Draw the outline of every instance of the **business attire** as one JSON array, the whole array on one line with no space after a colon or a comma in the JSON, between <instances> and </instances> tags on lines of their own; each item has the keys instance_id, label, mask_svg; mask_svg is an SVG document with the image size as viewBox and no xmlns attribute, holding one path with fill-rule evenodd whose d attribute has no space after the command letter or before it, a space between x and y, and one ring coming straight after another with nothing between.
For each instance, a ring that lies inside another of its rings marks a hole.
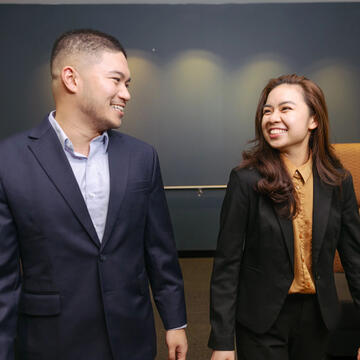
<instances>
[{"instance_id":1,"label":"business attire","mask_svg":"<svg viewBox=\"0 0 360 360\"><path fill-rule=\"evenodd\" d=\"M166 329L181 327L186 323L183 285L156 152L151 146L131 137L112 130L93 140L88 159L77 153L51 117L31 131L16 135L0 143L0 360L14 360L14 339L19 360L77 360L81 359L112 360L153 360L156 353L156 341L149 287L150 282L156 304Z\"/></svg>"},{"instance_id":2,"label":"business attire","mask_svg":"<svg viewBox=\"0 0 360 360\"><path fill-rule=\"evenodd\" d=\"M355 304L360 306L360 221L351 176L344 180L341 187L333 187L322 183L314 167L312 171L303 171L301 178L303 185L308 187L307 196L298 192L301 213L293 220L279 216L271 200L254 189L261 176L255 169L235 169L231 174L221 213L220 230L211 283L211 303L210 314L212 328L208 345L215 350L234 350L234 337L236 332L238 352L240 359L298 359L320 359L319 355L323 354L329 330L335 327L339 314L339 307L334 280L333 265L335 250L339 251ZM309 183L312 190L309 195ZM299 188L294 180L295 188Z\"/></svg>"}]
</instances>

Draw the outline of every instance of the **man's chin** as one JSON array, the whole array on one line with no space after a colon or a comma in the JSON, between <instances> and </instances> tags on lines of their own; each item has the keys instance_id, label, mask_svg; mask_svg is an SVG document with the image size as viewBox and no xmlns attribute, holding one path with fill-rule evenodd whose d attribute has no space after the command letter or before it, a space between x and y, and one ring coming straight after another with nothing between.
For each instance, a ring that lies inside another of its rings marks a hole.
<instances>
[{"instance_id":1,"label":"man's chin","mask_svg":"<svg viewBox=\"0 0 360 360\"><path fill-rule=\"evenodd\" d=\"M105 121L102 125L98 130L102 132L113 129L119 129L122 124L122 118L117 118L119 119L109 121Z\"/></svg>"},{"instance_id":2,"label":"man's chin","mask_svg":"<svg viewBox=\"0 0 360 360\"><path fill-rule=\"evenodd\" d=\"M121 127L122 123L122 119L119 119L119 122L118 120L116 124L115 122L111 128L112 129L117 129Z\"/></svg>"},{"instance_id":3,"label":"man's chin","mask_svg":"<svg viewBox=\"0 0 360 360\"><path fill-rule=\"evenodd\" d=\"M112 121L112 127L110 128L115 129L116 129L120 127L122 124L122 120L124 115L122 113L122 115L117 117L116 119Z\"/></svg>"}]
</instances>

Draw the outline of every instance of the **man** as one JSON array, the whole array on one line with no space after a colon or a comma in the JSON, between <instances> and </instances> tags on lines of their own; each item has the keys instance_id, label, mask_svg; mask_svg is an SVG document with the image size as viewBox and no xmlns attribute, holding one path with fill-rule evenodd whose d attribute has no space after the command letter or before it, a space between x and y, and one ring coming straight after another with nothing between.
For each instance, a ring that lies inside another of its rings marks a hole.
<instances>
[{"instance_id":1,"label":"man","mask_svg":"<svg viewBox=\"0 0 360 360\"><path fill-rule=\"evenodd\" d=\"M156 342L148 282L150 282L155 302L167 331L166 336L170 360L185 359L187 350L185 330L186 319L182 277L178 261L156 153L152 147L131 137L111 130L120 127L129 95L130 74L124 49L116 39L106 34L91 30L76 30L62 35L54 44L51 59L52 87L56 108L41 124L32 130L3 141L0 147L0 360L14 360L14 338L20 360L153 360L156 353Z\"/></svg>"}]
</instances>

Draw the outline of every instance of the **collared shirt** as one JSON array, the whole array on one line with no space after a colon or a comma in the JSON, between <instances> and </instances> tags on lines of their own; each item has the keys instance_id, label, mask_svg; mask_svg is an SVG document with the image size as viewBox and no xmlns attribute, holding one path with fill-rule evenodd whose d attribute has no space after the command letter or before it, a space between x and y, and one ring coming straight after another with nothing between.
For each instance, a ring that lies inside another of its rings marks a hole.
<instances>
[{"instance_id":1,"label":"collared shirt","mask_svg":"<svg viewBox=\"0 0 360 360\"><path fill-rule=\"evenodd\" d=\"M48 118L57 135L66 155L78 184L89 212L92 221L101 243L103 237L108 209L110 186L108 155L107 151L109 138L107 132L93 139L90 143L90 149L87 157L75 151L71 141L62 129L59 124L55 119L55 111L50 113Z\"/></svg>"},{"instance_id":2,"label":"collared shirt","mask_svg":"<svg viewBox=\"0 0 360 360\"><path fill-rule=\"evenodd\" d=\"M295 167L286 156L282 156L285 165L292 179L293 183L298 199L298 209L296 217L292 221L293 225L294 241L294 278L289 293L295 293L314 294L316 291L312 271L312 228L313 206L313 184L312 159L311 155L307 162L299 167Z\"/></svg>"}]
</instances>

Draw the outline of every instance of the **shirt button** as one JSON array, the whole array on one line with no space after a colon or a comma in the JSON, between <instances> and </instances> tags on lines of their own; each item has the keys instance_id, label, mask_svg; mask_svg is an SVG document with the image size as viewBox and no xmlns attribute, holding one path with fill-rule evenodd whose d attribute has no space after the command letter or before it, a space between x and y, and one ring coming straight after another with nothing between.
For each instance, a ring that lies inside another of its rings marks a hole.
<instances>
[{"instance_id":1,"label":"shirt button","mask_svg":"<svg viewBox=\"0 0 360 360\"><path fill-rule=\"evenodd\" d=\"M93 193L89 193L89 197L91 198L95 198L96 195Z\"/></svg>"},{"instance_id":2,"label":"shirt button","mask_svg":"<svg viewBox=\"0 0 360 360\"><path fill-rule=\"evenodd\" d=\"M99 258L101 262L107 261L106 260L106 255L102 254L100 254Z\"/></svg>"}]
</instances>

